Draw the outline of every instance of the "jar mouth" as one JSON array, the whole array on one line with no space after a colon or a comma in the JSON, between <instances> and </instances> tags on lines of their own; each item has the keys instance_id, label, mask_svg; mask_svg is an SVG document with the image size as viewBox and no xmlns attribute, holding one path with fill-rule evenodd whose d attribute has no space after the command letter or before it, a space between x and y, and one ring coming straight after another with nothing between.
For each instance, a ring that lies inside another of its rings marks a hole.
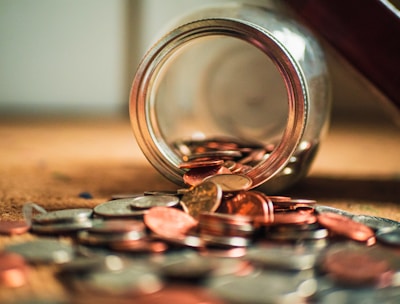
<instances>
[{"instance_id":1,"label":"jar mouth","mask_svg":"<svg viewBox=\"0 0 400 304\"><path fill-rule=\"evenodd\" d=\"M163 132L157 122L156 107L156 91L160 74L168 60L185 45L192 42L205 37L216 36L236 38L249 44L260 51L271 60L278 71L283 81L287 96L287 109L286 124L280 138L270 153L245 173L253 180L252 188L259 186L279 173L285 166L296 150L301 140L306 124L308 113L308 94L305 83L305 78L296 61L282 43L275 38L270 32L250 22L228 18L212 18L192 22L181 26L166 35L155 44L144 57L137 71L132 87L130 97L130 113L131 123L138 143L149 162L166 177L177 184L184 185L182 177L186 171L179 168L182 158L164 137Z\"/></svg>"}]
</instances>

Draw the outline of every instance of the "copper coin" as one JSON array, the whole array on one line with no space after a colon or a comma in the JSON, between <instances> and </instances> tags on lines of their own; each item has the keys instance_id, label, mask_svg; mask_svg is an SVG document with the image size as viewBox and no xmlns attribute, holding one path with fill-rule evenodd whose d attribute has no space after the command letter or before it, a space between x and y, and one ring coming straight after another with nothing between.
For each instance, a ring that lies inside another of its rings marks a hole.
<instances>
[{"instance_id":1,"label":"copper coin","mask_svg":"<svg viewBox=\"0 0 400 304\"><path fill-rule=\"evenodd\" d=\"M364 252L357 250L341 250L327 254L324 258L322 266L334 280L341 284L350 285L373 285L378 283L383 276L387 276L389 269L388 263L384 260L380 260L376 259Z\"/></svg>"},{"instance_id":2,"label":"copper coin","mask_svg":"<svg viewBox=\"0 0 400 304\"><path fill-rule=\"evenodd\" d=\"M25 221L0 221L0 234L10 235L14 235L26 233L30 228L30 225Z\"/></svg>"},{"instance_id":3,"label":"copper coin","mask_svg":"<svg viewBox=\"0 0 400 304\"><path fill-rule=\"evenodd\" d=\"M188 161L203 160L209 160L209 159L213 160L217 159L222 160L227 160L240 157L242 156L242 152L235 150L215 150L213 151L207 151L200 153L195 153L188 156L187 155L187 159Z\"/></svg>"},{"instance_id":4,"label":"copper coin","mask_svg":"<svg viewBox=\"0 0 400 304\"><path fill-rule=\"evenodd\" d=\"M258 192L254 191L242 191L226 202L227 212L229 214L237 214L255 217L256 216L263 216L268 222L270 212L268 203L266 202L265 197Z\"/></svg>"},{"instance_id":5,"label":"copper coin","mask_svg":"<svg viewBox=\"0 0 400 304\"><path fill-rule=\"evenodd\" d=\"M181 163L179 166L179 168L185 169L189 169L203 167L220 166L224 164L224 160L220 159L212 159L208 160L201 160L203 161L195 160Z\"/></svg>"},{"instance_id":6,"label":"copper coin","mask_svg":"<svg viewBox=\"0 0 400 304\"><path fill-rule=\"evenodd\" d=\"M289 224L297 225L302 224L310 224L314 223L318 220L317 219L315 215L307 212L293 211L294 212L275 213L274 216L274 220L273 225L281 224L279 225L284 224L284 225Z\"/></svg>"},{"instance_id":7,"label":"copper coin","mask_svg":"<svg viewBox=\"0 0 400 304\"><path fill-rule=\"evenodd\" d=\"M197 219L202 212L215 212L220 204L222 196L222 190L218 185L211 182L205 182L195 186L182 196L180 203L184 211L193 217Z\"/></svg>"},{"instance_id":8,"label":"copper coin","mask_svg":"<svg viewBox=\"0 0 400 304\"><path fill-rule=\"evenodd\" d=\"M182 238L193 228L197 226L198 222L193 217L188 214L184 212L174 208L162 207L152 207L144 216L144 221L148 228L157 235L174 238Z\"/></svg>"},{"instance_id":9,"label":"copper coin","mask_svg":"<svg viewBox=\"0 0 400 304\"><path fill-rule=\"evenodd\" d=\"M328 212L317 215L318 222L323 226L336 234L344 236L357 241L365 242L374 239L374 233L372 229L365 225L354 221L347 217L339 214Z\"/></svg>"},{"instance_id":10,"label":"copper coin","mask_svg":"<svg viewBox=\"0 0 400 304\"><path fill-rule=\"evenodd\" d=\"M0 285L13 288L22 286L26 284L28 267L27 266L25 260L21 255L13 253L2 252L0 255Z\"/></svg>"},{"instance_id":11,"label":"copper coin","mask_svg":"<svg viewBox=\"0 0 400 304\"><path fill-rule=\"evenodd\" d=\"M231 174L231 172L228 168L221 166L213 166L211 167L203 167L195 168L191 169L183 175L183 179L184 183L188 185L193 186L197 185L203 182L208 177L220 174Z\"/></svg>"}]
</instances>

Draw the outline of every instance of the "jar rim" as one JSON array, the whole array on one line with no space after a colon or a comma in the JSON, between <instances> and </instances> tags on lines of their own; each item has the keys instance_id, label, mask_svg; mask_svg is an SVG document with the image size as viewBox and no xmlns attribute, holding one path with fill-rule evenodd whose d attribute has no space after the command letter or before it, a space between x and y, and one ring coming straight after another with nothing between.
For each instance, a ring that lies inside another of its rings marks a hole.
<instances>
[{"instance_id":1,"label":"jar rim","mask_svg":"<svg viewBox=\"0 0 400 304\"><path fill-rule=\"evenodd\" d=\"M161 140L161 133L151 122L154 114L152 109L153 103L151 91L158 73L170 56L178 49L188 42L203 37L213 35L226 36L240 39L247 42L260 50L270 58L281 75L286 88L288 107L287 123L281 139L269 156L246 173L253 181L252 188L259 186L279 173L288 162L298 147L305 129L308 113L308 92L305 83L305 78L295 59L280 41L275 38L272 33L260 26L251 22L232 18L207 18L184 24L178 27L164 36L147 52L139 66L132 85L129 104L130 117L135 136L139 146L150 163L166 177L177 184L184 185L182 177L185 171L178 167L180 160L167 144Z\"/></svg>"}]
</instances>

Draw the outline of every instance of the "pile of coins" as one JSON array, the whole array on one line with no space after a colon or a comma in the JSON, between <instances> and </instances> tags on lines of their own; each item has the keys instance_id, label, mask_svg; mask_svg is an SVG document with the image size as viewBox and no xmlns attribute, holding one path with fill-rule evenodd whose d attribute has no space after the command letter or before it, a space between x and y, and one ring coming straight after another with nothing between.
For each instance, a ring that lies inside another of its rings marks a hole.
<instances>
[{"instance_id":1,"label":"pile of coins","mask_svg":"<svg viewBox=\"0 0 400 304\"><path fill-rule=\"evenodd\" d=\"M252 180L245 174L252 164L268 154L269 148L212 140L204 142L181 142L175 147L184 154L181 168L187 170L183 177L189 188L162 192L152 191L130 195L118 195L92 209L84 208L47 211L35 204L27 204L24 208L26 223L0 225L0 232L10 234L30 232L40 235L36 240L6 246L0 257L9 262L9 268L0 263L0 284L11 287L22 286L26 280L27 264L49 264L57 266L57 278L75 292L71 294L92 298L134 300L140 303L164 303L168 302L191 303L205 302L211 303L395 303L400 297L400 223L389 219L355 214L319 204L315 201L281 196L270 196L252 189ZM19 274L14 280L10 273L10 269ZM62 241L54 237L64 236Z\"/></svg>"}]
</instances>

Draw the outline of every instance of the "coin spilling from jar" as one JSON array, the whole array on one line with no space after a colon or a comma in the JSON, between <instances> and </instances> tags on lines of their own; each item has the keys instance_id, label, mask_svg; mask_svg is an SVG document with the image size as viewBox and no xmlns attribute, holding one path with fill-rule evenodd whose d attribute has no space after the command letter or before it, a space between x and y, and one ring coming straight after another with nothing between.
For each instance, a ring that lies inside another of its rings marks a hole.
<instances>
[{"instance_id":1,"label":"coin spilling from jar","mask_svg":"<svg viewBox=\"0 0 400 304\"><path fill-rule=\"evenodd\" d=\"M46 212L41 206L25 206L24 210L42 210L39 214L28 215L31 233L39 235L38 240L5 246L2 255L21 261L14 267L20 269L23 261L30 264L51 264L57 267L57 278L82 297L107 297L140 300L144 303L176 301L219 303L303 303L363 302L387 302L400 297L400 223L389 219L355 214L319 204L314 200L268 195L258 190L251 190L252 180L245 174L247 161L236 160L239 154L232 144L226 143L226 151L217 153L198 145L183 161L181 167L187 170L183 179L190 187L173 191L147 191L139 194L117 195L92 209L82 208ZM1 285L19 286L27 280L12 281L7 267L0 267ZM69 243L55 239L59 235L70 237ZM220 146L221 142L209 141L208 147ZM7 225L9 234L15 233L14 225ZM187 291L189 287L195 289L189 301ZM251 154L247 150L245 159ZM190 149L187 145L180 150Z\"/></svg>"}]
</instances>

